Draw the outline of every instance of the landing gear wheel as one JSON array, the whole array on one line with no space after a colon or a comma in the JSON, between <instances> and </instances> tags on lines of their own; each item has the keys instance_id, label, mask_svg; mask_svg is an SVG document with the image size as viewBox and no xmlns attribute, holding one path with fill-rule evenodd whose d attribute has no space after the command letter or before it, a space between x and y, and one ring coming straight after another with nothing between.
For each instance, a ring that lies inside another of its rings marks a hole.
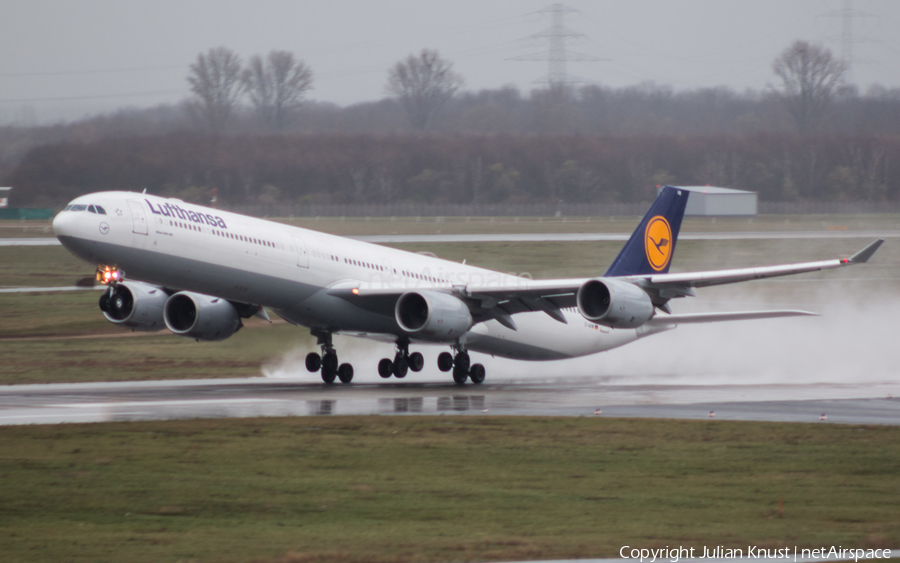
<instances>
[{"instance_id":1,"label":"landing gear wheel","mask_svg":"<svg viewBox=\"0 0 900 563\"><path fill-rule=\"evenodd\" d=\"M332 369L325 365L323 365L321 371L321 376L323 381L327 384L333 384L335 380L337 375L336 370Z\"/></svg>"},{"instance_id":2,"label":"landing gear wheel","mask_svg":"<svg viewBox=\"0 0 900 563\"><path fill-rule=\"evenodd\" d=\"M486 372L485 367L481 364L477 363L472 365L469 372L469 377L473 384L481 384L485 380Z\"/></svg>"},{"instance_id":3,"label":"landing gear wheel","mask_svg":"<svg viewBox=\"0 0 900 563\"><path fill-rule=\"evenodd\" d=\"M453 377L455 384L462 385L467 381L470 364L470 359L468 353L464 351L459 351L454 358L453 367Z\"/></svg>"},{"instance_id":4,"label":"landing gear wheel","mask_svg":"<svg viewBox=\"0 0 900 563\"><path fill-rule=\"evenodd\" d=\"M312 352L306 356L305 363L306 367L309 372L314 372L318 371L322 366L322 361L321 357L318 353Z\"/></svg>"},{"instance_id":5,"label":"landing gear wheel","mask_svg":"<svg viewBox=\"0 0 900 563\"><path fill-rule=\"evenodd\" d=\"M424 365L424 358L422 354L418 352L413 352L415 353L410 354L408 359L409 367L413 372L419 372L423 369Z\"/></svg>"},{"instance_id":6,"label":"landing gear wheel","mask_svg":"<svg viewBox=\"0 0 900 563\"><path fill-rule=\"evenodd\" d=\"M398 353L393 362L393 372L394 376L400 379L406 377L409 367L409 363L406 357Z\"/></svg>"},{"instance_id":7,"label":"landing gear wheel","mask_svg":"<svg viewBox=\"0 0 900 563\"><path fill-rule=\"evenodd\" d=\"M438 356L437 363L438 367L440 371L445 372L450 371L453 367L453 356L448 352L443 352Z\"/></svg>"},{"instance_id":8,"label":"landing gear wheel","mask_svg":"<svg viewBox=\"0 0 900 563\"><path fill-rule=\"evenodd\" d=\"M333 351L329 351L323 356L322 361L322 367L323 371L327 368L330 372L336 373L338 366L338 361L337 354Z\"/></svg>"},{"instance_id":9,"label":"landing gear wheel","mask_svg":"<svg viewBox=\"0 0 900 563\"><path fill-rule=\"evenodd\" d=\"M354 372L352 365L346 363L340 365L337 371L337 375L342 383L347 384L351 382L353 378Z\"/></svg>"},{"instance_id":10,"label":"landing gear wheel","mask_svg":"<svg viewBox=\"0 0 900 563\"><path fill-rule=\"evenodd\" d=\"M454 382L458 385L464 385L468 377L468 373L467 370L460 369L460 366L454 366L453 371L453 378Z\"/></svg>"},{"instance_id":11,"label":"landing gear wheel","mask_svg":"<svg viewBox=\"0 0 900 563\"><path fill-rule=\"evenodd\" d=\"M454 362L454 369L458 368L467 373L471 365L470 358L467 352L463 351L457 353Z\"/></svg>"},{"instance_id":12,"label":"landing gear wheel","mask_svg":"<svg viewBox=\"0 0 900 563\"><path fill-rule=\"evenodd\" d=\"M385 379L390 378L393 374L393 363L389 358L385 358L380 360L378 366L378 370L379 376Z\"/></svg>"}]
</instances>

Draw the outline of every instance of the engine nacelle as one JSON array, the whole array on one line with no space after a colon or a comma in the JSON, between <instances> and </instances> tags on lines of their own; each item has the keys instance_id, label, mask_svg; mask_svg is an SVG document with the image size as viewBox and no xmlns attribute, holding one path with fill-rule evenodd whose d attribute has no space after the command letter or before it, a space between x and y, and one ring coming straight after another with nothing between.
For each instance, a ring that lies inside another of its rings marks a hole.
<instances>
[{"instance_id":1,"label":"engine nacelle","mask_svg":"<svg viewBox=\"0 0 900 563\"><path fill-rule=\"evenodd\" d=\"M100 308L107 320L115 324L140 331L158 331L165 328L163 313L168 296L164 290L158 287L139 282L125 281L108 287L101 296L99 302Z\"/></svg>"},{"instance_id":2,"label":"engine nacelle","mask_svg":"<svg viewBox=\"0 0 900 563\"><path fill-rule=\"evenodd\" d=\"M446 341L454 341L467 332L473 323L472 317L468 307L464 302L452 295L436 291L406 292L397 300L395 310L395 317L398 324L404 331L425 338Z\"/></svg>"},{"instance_id":3,"label":"engine nacelle","mask_svg":"<svg viewBox=\"0 0 900 563\"><path fill-rule=\"evenodd\" d=\"M592 322L613 328L636 328L642 325L654 316L655 308L648 294L636 285L623 281L611 279L593 279L584 283L577 293L577 306L580 312L584 317Z\"/></svg>"},{"instance_id":4,"label":"engine nacelle","mask_svg":"<svg viewBox=\"0 0 900 563\"><path fill-rule=\"evenodd\" d=\"M205 341L220 341L228 338L239 330L242 326L239 314L231 303L224 299L191 292L179 292L168 298L164 310L164 318L166 326L175 334Z\"/></svg>"}]
</instances>

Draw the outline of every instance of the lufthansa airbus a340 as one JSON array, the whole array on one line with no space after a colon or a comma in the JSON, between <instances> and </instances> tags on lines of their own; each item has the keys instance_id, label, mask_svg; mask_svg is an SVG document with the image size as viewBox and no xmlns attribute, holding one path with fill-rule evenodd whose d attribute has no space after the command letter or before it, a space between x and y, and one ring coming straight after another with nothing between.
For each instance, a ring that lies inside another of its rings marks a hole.
<instances>
[{"instance_id":1,"label":"lufthansa airbus a340","mask_svg":"<svg viewBox=\"0 0 900 563\"><path fill-rule=\"evenodd\" d=\"M409 348L426 344L448 346L436 363L459 384L484 382L484 365L470 362L469 350L520 360L551 360L583 356L608 350L683 324L807 315L812 313L788 310L673 315L669 300L694 295L694 288L842 267L866 262L884 241L879 238L849 258L785 265L689 273L667 273L672 260L689 192L666 186L604 275L593 278L534 280L187 203L135 192L102 192L77 197L54 218L53 229L60 242L75 255L98 268L98 275L107 285L98 306L109 321L134 330L153 331L165 329L203 342L227 339L242 327L242 317L267 316L266 307L291 323L308 327L318 340L322 353L309 353L305 366L328 383L353 380L354 366L339 361L331 336L338 333L394 342L396 354L377 363L379 376L402 378L423 368L423 355Z\"/></svg>"}]
</instances>

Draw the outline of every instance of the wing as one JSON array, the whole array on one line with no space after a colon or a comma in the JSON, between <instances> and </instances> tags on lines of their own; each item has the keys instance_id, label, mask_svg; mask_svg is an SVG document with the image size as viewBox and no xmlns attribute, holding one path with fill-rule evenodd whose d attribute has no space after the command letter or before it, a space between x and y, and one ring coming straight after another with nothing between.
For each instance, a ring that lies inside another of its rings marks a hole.
<instances>
[{"instance_id":1,"label":"wing","mask_svg":"<svg viewBox=\"0 0 900 563\"><path fill-rule=\"evenodd\" d=\"M671 296L692 295L693 288L727 284L817 271L864 263L874 254L885 240L879 238L849 258L773 266L686 273L633 276L620 278L633 281L646 289L652 289Z\"/></svg>"},{"instance_id":2,"label":"wing","mask_svg":"<svg viewBox=\"0 0 900 563\"><path fill-rule=\"evenodd\" d=\"M510 329L516 329L512 314L540 310L561 323L567 322L562 310L577 305L576 296L580 288L593 278L542 280L517 279L517 283L510 285L472 285L455 287L451 292L468 304L474 320L478 322L494 319ZM612 278L635 284L647 292L655 306L669 314L667 303L669 299L694 295L693 288L712 286L830 269L865 263L885 241L879 238L849 258L773 266L675 274L645 274ZM365 309L391 315L398 298L409 289L348 287L344 285L327 290L329 294L341 297ZM759 311L751 312L687 315L660 315L655 323L661 325L806 315L814 314L801 311ZM435 291L448 291L445 289L431 289ZM430 289L422 286L418 291Z\"/></svg>"}]
</instances>

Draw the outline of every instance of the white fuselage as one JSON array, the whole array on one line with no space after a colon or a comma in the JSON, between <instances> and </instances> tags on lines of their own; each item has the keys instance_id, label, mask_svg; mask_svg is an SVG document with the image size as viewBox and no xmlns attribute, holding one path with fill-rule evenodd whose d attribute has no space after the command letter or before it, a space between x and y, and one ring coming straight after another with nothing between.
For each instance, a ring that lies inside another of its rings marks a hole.
<instances>
[{"instance_id":1,"label":"white fuselage","mask_svg":"<svg viewBox=\"0 0 900 563\"><path fill-rule=\"evenodd\" d=\"M68 249L90 264L118 267L127 277L175 290L190 291L271 308L288 321L315 329L377 337L404 336L393 315L375 314L327 292L335 288L414 290L458 290L470 284L482 287L491 285L528 287L529 279L423 255L150 195L127 192L104 192L77 197L69 206L85 206L84 210L62 212L53 220L54 231ZM466 348L503 357L527 360L547 360L583 356L620 346L662 329L612 329L587 321L575 308L563 309L567 324L556 321L543 312L527 312L514 315L518 330L512 330L493 320L476 323L465 336ZM87 206L101 207L105 214L89 211Z\"/></svg>"}]
</instances>

